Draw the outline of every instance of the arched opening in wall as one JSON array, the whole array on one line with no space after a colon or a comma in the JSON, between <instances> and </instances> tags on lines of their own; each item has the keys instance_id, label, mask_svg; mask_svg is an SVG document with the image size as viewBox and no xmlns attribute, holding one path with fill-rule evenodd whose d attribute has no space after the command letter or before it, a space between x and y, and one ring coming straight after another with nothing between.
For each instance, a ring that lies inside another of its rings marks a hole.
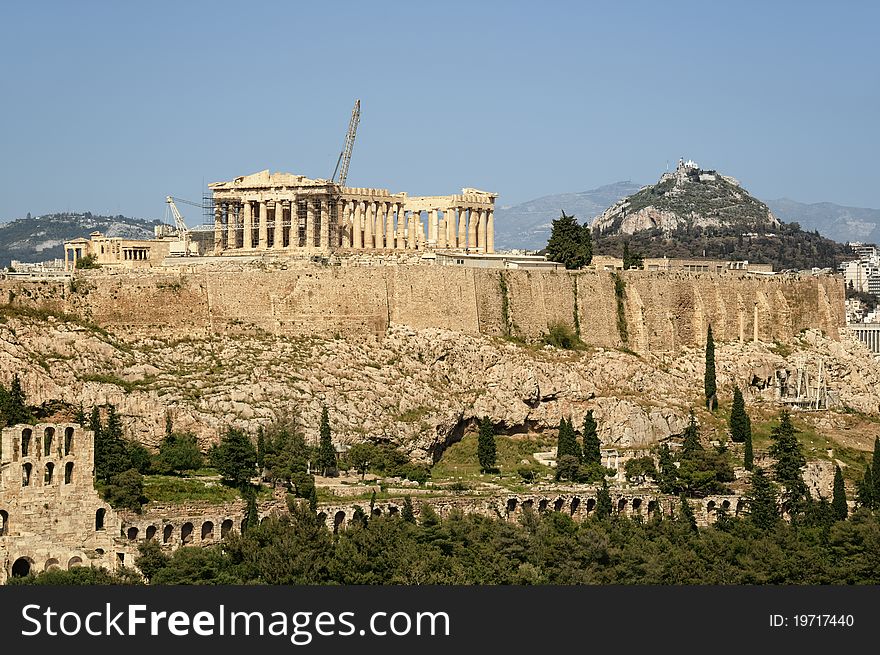
<instances>
[{"instance_id":1,"label":"arched opening in wall","mask_svg":"<svg viewBox=\"0 0 880 655\"><path fill-rule=\"evenodd\" d=\"M222 522L221 527L221 538L226 538L232 530L233 526L233 522L231 519L227 519Z\"/></svg>"},{"instance_id":2,"label":"arched opening in wall","mask_svg":"<svg viewBox=\"0 0 880 655\"><path fill-rule=\"evenodd\" d=\"M554 501L554 511L558 512L562 510L564 506L564 500L561 496Z\"/></svg>"},{"instance_id":3,"label":"arched opening in wall","mask_svg":"<svg viewBox=\"0 0 880 655\"><path fill-rule=\"evenodd\" d=\"M647 510L649 514L652 514L656 512L658 508L658 505L656 500L650 500L647 506Z\"/></svg>"},{"instance_id":4,"label":"arched opening in wall","mask_svg":"<svg viewBox=\"0 0 880 655\"><path fill-rule=\"evenodd\" d=\"M507 514L511 514L515 512L519 501L515 498L508 498L506 505Z\"/></svg>"},{"instance_id":5,"label":"arched opening in wall","mask_svg":"<svg viewBox=\"0 0 880 655\"><path fill-rule=\"evenodd\" d=\"M22 468L22 486L25 487L30 486L31 476L33 468L31 463L25 463Z\"/></svg>"},{"instance_id":6,"label":"arched opening in wall","mask_svg":"<svg viewBox=\"0 0 880 655\"><path fill-rule=\"evenodd\" d=\"M340 510L336 512L334 516L333 529L335 535L338 531L339 527L344 523L346 517L345 512Z\"/></svg>"},{"instance_id":7,"label":"arched opening in wall","mask_svg":"<svg viewBox=\"0 0 880 655\"><path fill-rule=\"evenodd\" d=\"M8 533L9 517L8 512L4 510L0 510L0 536L6 536Z\"/></svg>"},{"instance_id":8,"label":"arched opening in wall","mask_svg":"<svg viewBox=\"0 0 880 655\"><path fill-rule=\"evenodd\" d=\"M46 562L44 566L44 571L57 570L61 570L61 568L58 560L54 558L49 558Z\"/></svg>"},{"instance_id":9,"label":"arched opening in wall","mask_svg":"<svg viewBox=\"0 0 880 655\"><path fill-rule=\"evenodd\" d=\"M618 514L624 514L626 510L627 503L627 499L625 498L620 498L617 504L617 510Z\"/></svg>"},{"instance_id":10,"label":"arched opening in wall","mask_svg":"<svg viewBox=\"0 0 880 655\"><path fill-rule=\"evenodd\" d=\"M74 428L72 427L66 427L64 434L64 455L70 455L73 448Z\"/></svg>"},{"instance_id":11,"label":"arched opening in wall","mask_svg":"<svg viewBox=\"0 0 880 655\"><path fill-rule=\"evenodd\" d=\"M595 509L596 505L596 499L592 498L588 498L586 504L586 510L587 514L588 514L592 513Z\"/></svg>"},{"instance_id":12,"label":"arched opening in wall","mask_svg":"<svg viewBox=\"0 0 880 655\"><path fill-rule=\"evenodd\" d=\"M202 526L201 531L201 540L204 541L209 540L213 540L214 536L214 523L210 521L205 521Z\"/></svg>"},{"instance_id":13,"label":"arched opening in wall","mask_svg":"<svg viewBox=\"0 0 880 655\"><path fill-rule=\"evenodd\" d=\"M710 500L706 505L706 511L708 520L711 521L716 508L716 503L714 500Z\"/></svg>"},{"instance_id":14,"label":"arched opening in wall","mask_svg":"<svg viewBox=\"0 0 880 655\"><path fill-rule=\"evenodd\" d=\"M95 553L99 556L103 557L105 553L104 549L100 548L96 548L98 549L95 549Z\"/></svg>"},{"instance_id":15,"label":"arched opening in wall","mask_svg":"<svg viewBox=\"0 0 880 655\"><path fill-rule=\"evenodd\" d=\"M388 511L389 515L394 516L400 515L399 514L399 508L396 506L391 505L393 506L389 506Z\"/></svg>"},{"instance_id":16,"label":"arched opening in wall","mask_svg":"<svg viewBox=\"0 0 880 655\"><path fill-rule=\"evenodd\" d=\"M192 535L194 527L191 522L187 522L182 525L181 531L181 542L185 544L191 543L193 539Z\"/></svg>"},{"instance_id":17,"label":"arched opening in wall","mask_svg":"<svg viewBox=\"0 0 880 655\"><path fill-rule=\"evenodd\" d=\"M145 537L147 541L154 539L155 535L156 535L157 529L155 525L149 525L146 529L145 533Z\"/></svg>"},{"instance_id":18,"label":"arched opening in wall","mask_svg":"<svg viewBox=\"0 0 880 655\"><path fill-rule=\"evenodd\" d=\"M133 526L127 530L127 536L128 540L133 541L137 539L139 531L138 528Z\"/></svg>"},{"instance_id":19,"label":"arched opening in wall","mask_svg":"<svg viewBox=\"0 0 880 655\"><path fill-rule=\"evenodd\" d=\"M54 463L48 462L45 467L44 482L45 485L49 485L52 483L54 470Z\"/></svg>"},{"instance_id":20,"label":"arched opening in wall","mask_svg":"<svg viewBox=\"0 0 880 655\"><path fill-rule=\"evenodd\" d=\"M581 500L578 496L571 499L570 510L570 514L573 516L578 510L580 508Z\"/></svg>"},{"instance_id":21,"label":"arched opening in wall","mask_svg":"<svg viewBox=\"0 0 880 655\"><path fill-rule=\"evenodd\" d=\"M95 530L97 531L104 530L105 524L106 508L100 508L96 511L95 518Z\"/></svg>"},{"instance_id":22,"label":"arched opening in wall","mask_svg":"<svg viewBox=\"0 0 880 655\"><path fill-rule=\"evenodd\" d=\"M12 568L12 577L26 577L31 572L32 562L29 558L21 557L14 561Z\"/></svg>"},{"instance_id":23,"label":"arched opening in wall","mask_svg":"<svg viewBox=\"0 0 880 655\"><path fill-rule=\"evenodd\" d=\"M52 448L55 435L55 429L52 427L47 427L44 431L43 443L44 449L44 456L50 456L52 452Z\"/></svg>"},{"instance_id":24,"label":"arched opening in wall","mask_svg":"<svg viewBox=\"0 0 880 655\"><path fill-rule=\"evenodd\" d=\"M524 511L531 510L533 509L533 504L534 504L532 499L526 499L528 500L524 500L521 504Z\"/></svg>"},{"instance_id":25,"label":"arched opening in wall","mask_svg":"<svg viewBox=\"0 0 880 655\"><path fill-rule=\"evenodd\" d=\"M729 512L730 508L730 501L726 499L722 501L721 506L722 510L725 512Z\"/></svg>"},{"instance_id":26,"label":"arched opening in wall","mask_svg":"<svg viewBox=\"0 0 880 655\"><path fill-rule=\"evenodd\" d=\"M67 462L65 466L65 470L64 481L65 484L71 484L73 481L74 462Z\"/></svg>"},{"instance_id":27,"label":"arched opening in wall","mask_svg":"<svg viewBox=\"0 0 880 655\"><path fill-rule=\"evenodd\" d=\"M633 498L632 503L632 511L636 513L640 513L641 512L642 500L641 498Z\"/></svg>"},{"instance_id":28,"label":"arched opening in wall","mask_svg":"<svg viewBox=\"0 0 880 655\"><path fill-rule=\"evenodd\" d=\"M30 456L30 448L32 436L32 431L29 427L22 430L21 439L21 449L22 457L26 457Z\"/></svg>"},{"instance_id":29,"label":"arched opening in wall","mask_svg":"<svg viewBox=\"0 0 880 655\"><path fill-rule=\"evenodd\" d=\"M73 556L68 562L68 570L78 567L82 565L82 559L77 556Z\"/></svg>"},{"instance_id":30,"label":"arched opening in wall","mask_svg":"<svg viewBox=\"0 0 880 655\"><path fill-rule=\"evenodd\" d=\"M174 529L172 524L166 524L163 529L163 543L169 543L171 539L173 533L173 529Z\"/></svg>"},{"instance_id":31,"label":"arched opening in wall","mask_svg":"<svg viewBox=\"0 0 880 655\"><path fill-rule=\"evenodd\" d=\"M325 524L327 520L327 514L323 512L319 512L317 515L317 521L322 524Z\"/></svg>"},{"instance_id":32,"label":"arched opening in wall","mask_svg":"<svg viewBox=\"0 0 880 655\"><path fill-rule=\"evenodd\" d=\"M735 515L738 516L743 512L745 508L745 504L743 500L742 499L738 499L735 509Z\"/></svg>"},{"instance_id":33,"label":"arched opening in wall","mask_svg":"<svg viewBox=\"0 0 880 655\"><path fill-rule=\"evenodd\" d=\"M374 507L371 513L374 516L381 516L382 512L381 508L379 507Z\"/></svg>"},{"instance_id":34,"label":"arched opening in wall","mask_svg":"<svg viewBox=\"0 0 880 655\"><path fill-rule=\"evenodd\" d=\"M539 501L539 512L543 512L542 513L546 511L549 504L549 500L545 498Z\"/></svg>"}]
</instances>

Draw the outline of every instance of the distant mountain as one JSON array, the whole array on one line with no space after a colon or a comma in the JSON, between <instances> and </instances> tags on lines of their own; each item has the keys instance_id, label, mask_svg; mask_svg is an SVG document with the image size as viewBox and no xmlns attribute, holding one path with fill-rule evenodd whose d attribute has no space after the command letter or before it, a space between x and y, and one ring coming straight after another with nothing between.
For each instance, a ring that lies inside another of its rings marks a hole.
<instances>
[{"instance_id":1,"label":"distant mountain","mask_svg":"<svg viewBox=\"0 0 880 655\"><path fill-rule=\"evenodd\" d=\"M805 204L789 199L770 200L766 203L781 220L788 222L798 222L805 230L816 230L824 236L839 242L851 242L855 241L880 243L880 209L863 208L843 206L828 202Z\"/></svg>"},{"instance_id":2,"label":"distant mountain","mask_svg":"<svg viewBox=\"0 0 880 655\"><path fill-rule=\"evenodd\" d=\"M131 238L153 238L153 227L161 222L121 216L103 216L86 213L57 213L14 220L0 224L0 267L8 266L13 259L24 262L37 262L63 258L63 242L78 237L88 237L91 232L100 230L104 235Z\"/></svg>"},{"instance_id":3,"label":"distant mountain","mask_svg":"<svg viewBox=\"0 0 880 655\"><path fill-rule=\"evenodd\" d=\"M567 214L576 216L580 222L590 221L622 198L638 191L640 186L630 181L622 181L587 191L545 196L516 205L496 208L495 215L496 219L495 244L497 249L523 249L538 250L545 247L549 238L552 220L559 217L563 209Z\"/></svg>"}]
</instances>

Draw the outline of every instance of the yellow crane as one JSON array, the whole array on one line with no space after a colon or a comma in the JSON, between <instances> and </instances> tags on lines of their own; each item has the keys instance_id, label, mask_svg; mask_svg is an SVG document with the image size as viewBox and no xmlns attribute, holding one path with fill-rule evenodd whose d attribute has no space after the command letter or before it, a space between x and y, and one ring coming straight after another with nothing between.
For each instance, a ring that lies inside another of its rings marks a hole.
<instances>
[{"instance_id":1,"label":"yellow crane","mask_svg":"<svg viewBox=\"0 0 880 655\"><path fill-rule=\"evenodd\" d=\"M360 99L355 102L351 117L343 148L339 156L331 181L337 184L341 187L345 184L347 177L352 151L360 116ZM339 177L337 181L337 173L339 173Z\"/></svg>"},{"instance_id":2,"label":"yellow crane","mask_svg":"<svg viewBox=\"0 0 880 655\"><path fill-rule=\"evenodd\" d=\"M186 225L180 212L175 204L175 200L201 207L201 205L193 202L167 196L166 201L169 207L177 229L177 241L171 243L169 247L169 256L199 256L199 251L198 244L191 242L191 234L189 229Z\"/></svg>"}]
</instances>

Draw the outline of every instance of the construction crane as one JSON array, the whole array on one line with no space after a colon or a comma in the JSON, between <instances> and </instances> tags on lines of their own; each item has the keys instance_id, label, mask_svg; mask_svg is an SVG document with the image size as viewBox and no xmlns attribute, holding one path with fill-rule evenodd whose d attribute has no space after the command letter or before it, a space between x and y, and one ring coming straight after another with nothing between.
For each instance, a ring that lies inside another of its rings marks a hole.
<instances>
[{"instance_id":1,"label":"construction crane","mask_svg":"<svg viewBox=\"0 0 880 655\"><path fill-rule=\"evenodd\" d=\"M357 99L354 106L345 140L343 149L340 154L331 181L337 184L341 187L345 184L347 177L352 151L360 116L360 100ZM340 174L337 180L337 173Z\"/></svg>"},{"instance_id":2,"label":"construction crane","mask_svg":"<svg viewBox=\"0 0 880 655\"><path fill-rule=\"evenodd\" d=\"M175 204L175 200L188 204L201 207L200 204L189 201L167 196L166 201L169 207L175 222L177 230L177 241L171 243L169 247L169 255L174 256L193 256L198 254L198 243L191 243L191 234L189 229L186 225L180 212Z\"/></svg>"}]
</instances>

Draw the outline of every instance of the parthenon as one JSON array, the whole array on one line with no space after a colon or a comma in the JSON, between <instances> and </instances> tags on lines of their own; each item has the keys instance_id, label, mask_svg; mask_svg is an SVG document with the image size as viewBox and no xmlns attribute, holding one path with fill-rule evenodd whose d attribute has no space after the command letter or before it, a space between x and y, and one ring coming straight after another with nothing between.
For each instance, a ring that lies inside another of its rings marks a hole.
<instances>
[{"instance_id":1,"label":"parthenon","mask_svg":"<svg viewBox=\"0 0 880 655\"><path fill-rule=\"evenodd\" d=\"M444 196L409 196L405 193L392 194L386 189L343 187L327 180L265 170L229 181L210 184L214 209L214 254L235 254L256 251L283 251L300 250L322 252L341 250L365 251L382 250L426 251L431 250L454 250L476 253L494 253L494 205L496 194L465 187L460 194Z\"/></svg>"}]
</instances>

